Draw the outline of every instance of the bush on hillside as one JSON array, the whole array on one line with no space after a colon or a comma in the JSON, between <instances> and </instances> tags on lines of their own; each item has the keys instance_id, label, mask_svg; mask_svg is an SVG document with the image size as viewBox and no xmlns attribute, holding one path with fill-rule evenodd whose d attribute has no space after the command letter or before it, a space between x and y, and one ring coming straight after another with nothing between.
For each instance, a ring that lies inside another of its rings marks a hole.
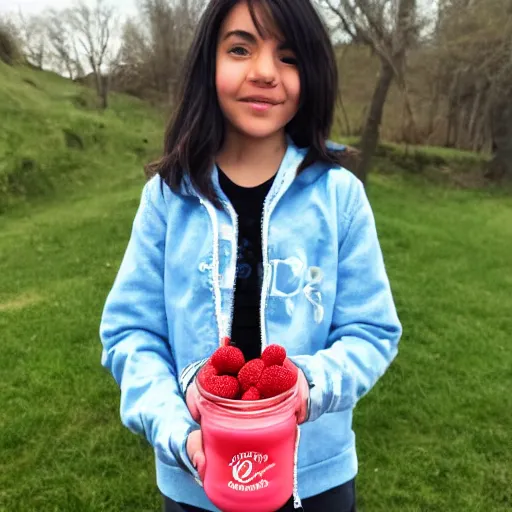
<instances>
[{"instance_id":1,"label":"bush on hillside","mask_svg":"<svg viewBox=\"0 0 512 512\"><path fill-rule=\"evenodd\" d=\"M21 60L22 54L19 43L16 38L13 30L9 25L0 22L0 60L10 65Z\"/></svg>"}]
</instances>

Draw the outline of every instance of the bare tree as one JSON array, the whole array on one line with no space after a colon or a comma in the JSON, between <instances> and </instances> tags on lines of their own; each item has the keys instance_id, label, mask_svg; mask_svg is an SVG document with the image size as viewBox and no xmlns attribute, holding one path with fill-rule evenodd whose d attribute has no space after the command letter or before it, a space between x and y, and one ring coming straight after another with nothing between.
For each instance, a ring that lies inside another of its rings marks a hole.
<instances>
[{"instance_id":1,"label":"bare tree","mask_svg":"<svg viewBox=\"0 0 512 512\"><path fill-rule=\"evenodd\" d=\"M338 28L348 34L353 41L369 46L380 60L380 72L373 92L361 141L361 157L357 170L357 176L365 183L367 176L370 162L378 143L384 107L391 84L395 80L404 93L406 113L408 114L411 130L414 126L413 117L405 77L405 67L407 51L414 40L418 30L418 22L416 16L416 0L322 0L322 4L337 20Z\"/></svg>"},{"instance_id":2,"label":"bare tree","mask_svg":"<svg viewBox=\"0 0 512 512\"><path fill-rule=\"evenodd\" d=\"M20 10L16 16L12 18L11 22L16 28L17 35L22 47L22 51L25 57L30 64L40 69L44 69L48 61L47 42L46 38L44 17L36 15L26 16Z\"/></svg>"},{"instance_id":3,"label":"bare tree","mask_svg":"<svg viewBox=\"0 0 512 512\"><path fill-rule=\"evenodd\" d=\"M438 57L444 71L439 77L443 88L448 89L447 102L447 112L446 145L479 151L486 147L492 151L493 155L487 176L498 181L507 177L512 178L512 111L510 107L510 99L512 95L512 5L509 0L443 0L443 18L439 27L438 37L439 41Z\"/></svg>"},{"instance_id":4,"label":"bare tree","mask_svg":"<svg viewBox=\"0 0 512 512\"><path fill-rule=\"evenodd\" d=\"M113 48L113 34L118 22L115 10L102 0L96 0L95 6L91 8L81 0L79 0L73 8L66 11L66 18L73 33L77 47L77 52L83 53L88 64L92 69L96 90L101 102L102 108L107 108L110 82L111 69L115 61L115 54Z\"/></svg>"},{"instance_id":5,"label":"bare tree","mask_svg":"<svg viewBox=\"0 0 512 512\"><path fill-rule=\"evenodd\" d=\"M338 83L338 87L339 109L336 109L335 116L335 123L338 128L344 125L344 133L349 136L353 134L351 125L348 117L345 105L343 93L343 81L340 76ZM347 51L349 46L345 44L339 45L336 49L337 61L337 65L338 69L343 69L344 62ZM331 37L335 34L331 33Z\"/></svg>"},{"instance_id":6,"label":"bare tree","mask_svg":"<svg viewBox=\"0 0 512 512\"><path fill-rule=\"evenodd\" d=\"M184 59L192 38L193 32L204 4L203 0L139 0L139 19L130 19L124 26L121 51L121 67L118 79L121 83L120 88L144 96L149 91L155 91L167 98L173 99L183 69Z\"/></svg>"},{"instance_id":7,"label":"bare tree","mask_svg":"<svg viewBox=\"0 0 512 512\"><path fill-rule=\"evenodd\" d=\"M85 74L80 58L75 35L67 17L62 12L51 10L47 12L46 23L47 37L49 48L58 71L62 74L66 73L72 80Z\"/></svg>"}]
</instances>

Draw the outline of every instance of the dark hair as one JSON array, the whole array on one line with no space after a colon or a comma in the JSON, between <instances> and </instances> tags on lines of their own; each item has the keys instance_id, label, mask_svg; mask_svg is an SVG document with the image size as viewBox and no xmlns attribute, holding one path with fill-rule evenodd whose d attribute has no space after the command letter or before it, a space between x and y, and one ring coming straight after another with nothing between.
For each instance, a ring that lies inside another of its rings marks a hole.
<instances>
[{"instance_id":1,"label":"dark hair","mask_svg":"<svg viewBox=\"0 0 512 512\"><path fill-rule=\"evenodd\" d=\"M221 25L230 11L240 0L211 0L203 14L188 54L177 108L165 132L164 155L160 160L148 165L146 169L149 176L158 173L173 190L177 190L182 180L183 174L187 173L193 186L204 196L220 207L211 179L211 170L216 155L222 146L224 134L224 118L217 99L215 78L217 42ZM298 112L286 127L286 131L298 147L309 148L306 156L297 171L299 173L314 162L321 161L326 163L344 165L350 155L345 151L331 151L326 148L326 142L332 125L337 95L337 70L334 51L327 32L319 16L309 0L246 0L256 27L262 37L271 30L279 31L297 57L301 88L301 93ZM255 6L261 6L266 27L262 26L255 13Z\"/></svg>"}]
</instances>

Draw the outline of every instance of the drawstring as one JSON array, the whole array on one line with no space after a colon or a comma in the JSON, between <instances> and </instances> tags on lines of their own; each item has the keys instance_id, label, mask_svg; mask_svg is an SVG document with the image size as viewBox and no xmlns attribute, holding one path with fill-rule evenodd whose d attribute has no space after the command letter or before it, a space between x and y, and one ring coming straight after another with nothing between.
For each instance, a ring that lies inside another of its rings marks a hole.
<instances>
[{"instance_id":1,"label":"drawstring","mask_svg":"<svg viewBox=\"0 0 512 512\"><path fill-rule=\"evenodd\" d=\"M301 500L298 494L298 474L297 476L298 468L298 450L300 438L300 429L297 424L297 431L295 447L294 460L294 474L293 491L294 509L302 509L302 505Z\"/></svg>"}]
</instances>

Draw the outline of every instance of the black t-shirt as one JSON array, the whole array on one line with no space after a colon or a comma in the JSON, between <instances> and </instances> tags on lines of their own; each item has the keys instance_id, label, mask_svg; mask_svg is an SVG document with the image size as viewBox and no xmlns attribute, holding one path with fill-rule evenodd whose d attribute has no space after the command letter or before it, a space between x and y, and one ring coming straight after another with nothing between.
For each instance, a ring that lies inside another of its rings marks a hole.
<instances>
[{"instance_id":1,"label":"black t-shirt","mask_svg":"<svg viewBox=\"0 0 512 512\"><path fill-rule=\"evenodd\" d=\"M239 186L231 181L219 167L219 181L221 187L233 206L238 216L238 254L231 342L242 350L246 360L257 358L261 353L260 305L263 273L262 266L262 241L261 237L262 227L262 217L264 200L272 185L274 177L258 186L249 188Z\"/></svg>"}]
</instances>

